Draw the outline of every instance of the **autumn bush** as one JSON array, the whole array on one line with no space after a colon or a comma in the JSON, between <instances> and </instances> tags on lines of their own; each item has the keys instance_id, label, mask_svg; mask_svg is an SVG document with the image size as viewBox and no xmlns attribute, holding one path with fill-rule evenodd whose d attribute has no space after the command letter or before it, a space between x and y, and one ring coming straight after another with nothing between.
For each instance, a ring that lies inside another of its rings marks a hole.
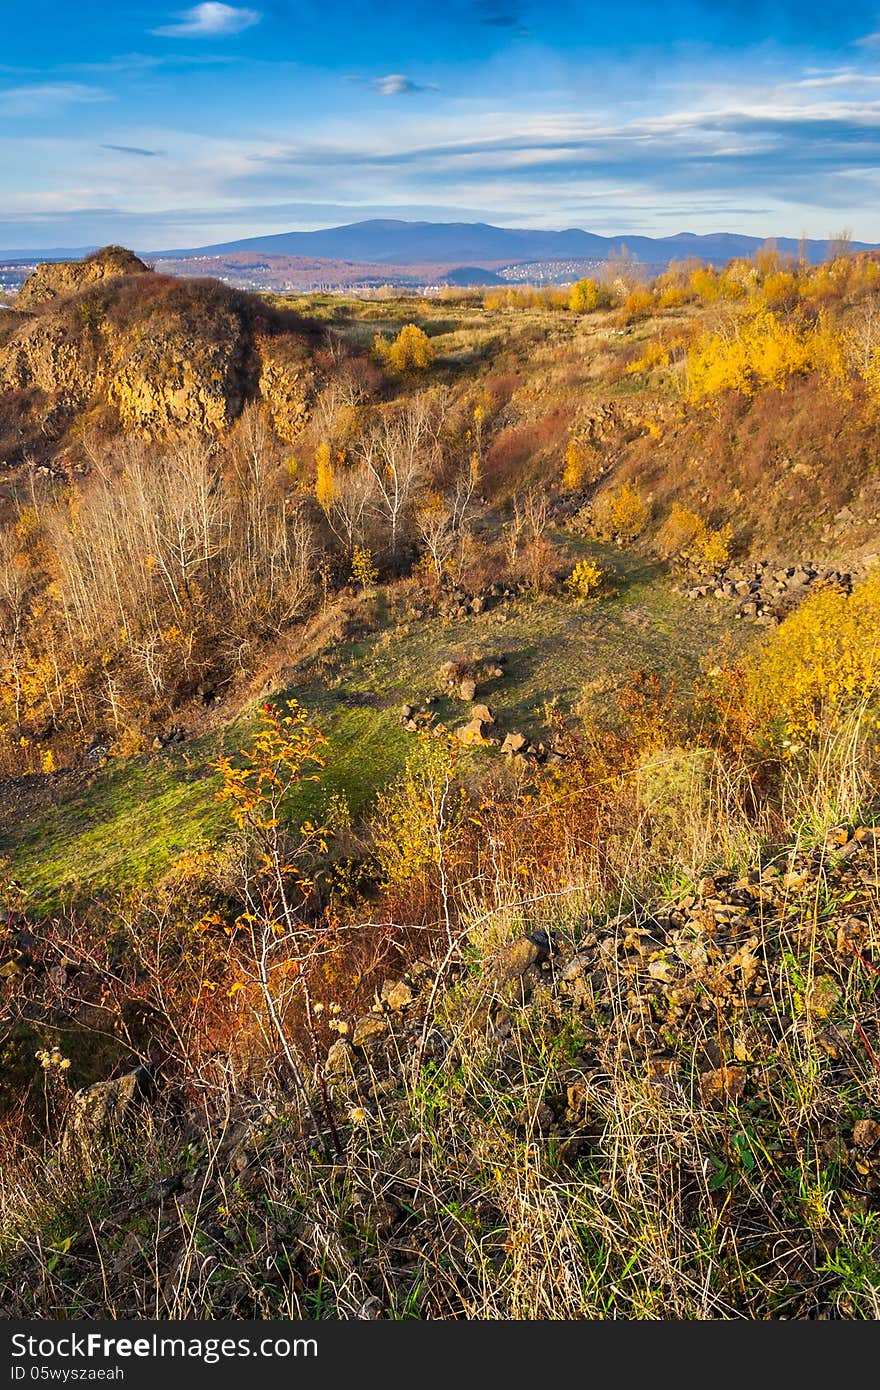
<instances>
[{"instance_id":1,"label":"autumn bush","mask_svg":"<svg viewBox=\"0 0 880 1390\"><path fill-rule=\"evenodd\" d=\"M602 284L590 278L582 278L572 286L568 297L567 306L572 313L583 314L594 312L599 309L608 308L614 304L614 294L608 285Z\"/></svg>"},{"instance_id":2,"label":"autumn bush","mask_svg":"<svg viewBox=\"0 0 880 1390\"><path fill-rule=\"evenodd\" d=\"M119 733L168 710L202 683L220 680L253 661L260 644L306 610L312 589L313 536L309 518L290 492L287 478L260 418L247 416L223 453L196 437L161 452L130 439L96 467L91 478L62 502L44 504L32 524L32 539L11 552L9 538L3 544L1 618L9 654L0 679L2 721L37 730L49 720L56 731L81 729L86 719L109 723Z\"/></svg>"},{"instance_id":3,"label":"autumn bush","mask_svg":"<svg viewBox=\"0 0 880 1390\"><path fill-rule=\"evenodd\" d=\"M603 492L593 503L591 511L591 523L595 534L601 539L613 540L619 543L628 543L638 538L644 531L649 520L650 510L648 503L633 485L625 481L618 489Z\"/></svg>"},{"instance_id":4,"label":"autumn bush","mask_svg":"<svg viewBox=\"0 0 880 1390\"><path fill-rule=\"evenodd\" d=\"M775 728L783 738L804 738L841 721L854 712L863 711L868 725L874 725L878 714L877 704L880 693L880 573L875 572L855 587L851 596L834 586L819 587L773 633L748 666L750 702L766 729Z\"/></svg>"},{"instance_id":5,"label":"autumn bush","mask_svg":"<svg viewBox=\"0 0 880 1390\"><path fill-rule=\"evenodd\" d=\"M702 517L683 505L675 503L656 537L656 547L659 554L685 572L713 574L723 569L729 561L733 531L729 522L719 528L710 528Z\"/></svg>"},{"instance_id":6,"label":"autumn bush","mask_svg":"<svg viewBox=\"0 0 880 1390\"><path fill-rule=\"evenodd\" d=\"M578 491L586 485L596 482L602 473L602 459L597 449L591 443L572 437L567 443L563 457L562 486L567 491Z\"/></svg>"},{"instance_id":7,"label":"autumn bush","mask_svg":"<svg viewBox=\"0 0 880 1390\"><path fill-rule=\"evenodd\" d=\"M622 322L629 324L637 322L649 316L655 310L655 300L652 291L647 287L638 287L631 290L625 297L620 309L620 317Z\"/></svg>"},{"instance_id":8,"label":"autumn bush","mask_svg":"<svg viewBox=\"0 0 880 1390\"><path fill-rule=\"evenodd\" d=\"M393 341L378 335L374 341L374 353L392 372L402 375L422 372L431 366L435 356L435 351L425 331L417 325L411 323L403 326Z\"/></svg>"},{"instance_id":9,"label":"autumn bush","mask_svg":"<svg viewBox=\"0 0 880 1390\"><path fill-rule=\"evenodd\" d=\"M581 599L591 599L609 591L611 584L609 575L596 561L587 558L579 561L566 580L566 588L573 597Z\"/></svg>"}]
</instances>

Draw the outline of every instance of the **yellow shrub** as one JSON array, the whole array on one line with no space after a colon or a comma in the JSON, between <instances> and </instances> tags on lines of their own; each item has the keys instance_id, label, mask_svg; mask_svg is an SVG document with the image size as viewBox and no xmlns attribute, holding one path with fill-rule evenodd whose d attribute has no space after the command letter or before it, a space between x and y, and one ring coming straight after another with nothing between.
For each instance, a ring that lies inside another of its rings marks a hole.
<instances>
[{"instance_id":1,"label":"yellow shrub","mask_svg":"<svg viewBox=\"0 0 880 1390\"><path fill-rule=\"evenodd\" d=\"M789 735L806 736L824 725L833 724L863 702L875 702L880 694L880 570L855 588L849 599L842 591L828 587L815 589L802 605L777 628L749 666L749 691L754 708L767 723L780 719Z\"/></svg>"},{"instance_id":2,"label":"yellow shrub","mask_svg":"<svg viewBox=\"0 0 880 1390\"><path fill-rule=\"evenodd\" d=\"M606 573L593 559L583 559L576 564L571 574L566 581L566 587L575 598L585 599L596 597L606 585L607 579Z\"/></svg>"},{"instance_id":3,"label":"yellow shrub","mask_svg":"<svg viewBox=\"0 0 880 1390\"><path fill-rule=\"evenodd\" d=\"M426 370L434 361L435 351L425 331L414 324L407 324L402 327L395 340L390 342L378 334L374 341L374 351L392 371L402 374Z\"/></svg>"},{"instance_id":4,"label":"yellow shrub","mask_svg":"<svg viewBox=\"0 0 880 1390\"><path fill-rule=\"evenodd\" d=\"M729 563L733 531L730 524L726 524L718 529L707 530L700 547L699 560L703 568L713 573L722 569Z\"/></svg>"},{"instance_id":5,"label":"yellow shrub","mask_svg":"<svg viewBox=\"0 0 880 1390\"><path fill-rule=\"evenodd\" d=\"M627 366L627 374L633 374L649 371L668 364L670 360L670 353L664 344L658 340L654 340L646 344L641 356Z\"/></svg>"},{"instance_id":6,"label":"yellow shrub","mask_svg":"<svg viewBox=\"0 0 880 1390\"><path fill-rule=\"evenodd\" d=\"M592 524L595 534L601 538L615 540L623 543L634 540L644 531L649 515L649 506L639 492L630 483L624 483L617 491L606 493L595 502L592 511Z\"/></svg>"},{"instance_id":7,"label":"yellow shrub","mask_svg":"<svg viewBox=\"0 0 880 1390\"><path fill-rule=\"evenodd\" d=\"M794 303L798 297L798 282L796 276L790 272L784 271L779 271L767 276L763 284L762 291L764 300L769 308L774 309L785 307Z\"/></svg>"},{"instance_id":8,"label":"yellow shrub","mask_svg":"<svg viewBox=\"0 0 880 1390\"><path fill-rule=\"evenodd\" d=\"M712 302L719 297L719 278L711 267L700 267L695 269L690 279L690 287L693 293L706 302Z\"/></svg>"},{"instance_id":9,"label":"yellow shrub","mask_svg":"<svg viewBox=\"0 0 880 1390\"><path fill-rule=\"evenodd\" d=\"M378 794L373 825L373 847L385 884L401 886L411 884L414 878L436 869L449 860L464 810L464 793L455 787L455 752L446 741L422 741L407 760L404 774Z\"/></svg>"},{"instance_id":10,"label":"yellow shrub","mask_svg":"<svg viewBox=\"0 0 880 1390\"><path fill-rule=\"evenodd\" d=\"M630 291L626 297L622 306L622 312L628 321L645 317L653 311L655 304L652 292L646 288L638 288Z\"/></svg>"},{"instance_id":11,"label":"yellow shrub","mask_svg":"<svg viewBox=\"0 0 880 1390\"><path fill-rule=\"evenodd\" d=\"M880 401L880 348L873 348L867 363L860 373L870 395L874 399Z\"/></svg>"},{"instance_id":12,"label":"yellow shrub","mask_svg":"<svg viewBox=\"0 0 880 1390\"><path fill-rule=\"evenodd\" d=\"M688 296L686 292L681 286L673 285L662 290L658 301L658 305L661 309L676 308L686 304Z\"/></svg>"},{"instance_id":13,"label":"yellow shrub","mask_svg":"<svg viewBox=\"0 0 880 1390\"><path fill-rule=\"evenodd\" d=\"M744 286L727 271L719 273L710 267L700 267L693 272L689 281L691 292L708 304L720 300L732 300L742 297L744 293Z\"/></svg>"},{"instance_id":14,"label":"yellow shrub","mask_svg":"<svg viewBox=\"0 0 880 1390\"><path fill-rule=\"evenodd\" d=\"M705 524L699 516L690 509L675 502L657 537L657 551L663 558L670 559L691 549L697 539L705 533Z\"/></svg>"},{"instance_id":15,"label":"yellow shrub","mask_svg":"<svg viewBox=\"0 0 880 1390\"><path fill-rule=\"evenodd\" d=\"M317 502L325 512L331 508L336 498L336 485L330 447L325 441L319 445L315 455L316 469L315 494Z\"/></svg>"},{"instance_id":16,"label":"yellow shrub","mask_svg":"<svg viewBox=\"0 0 880 1390\"><path fill-rule=\"evenodd\" d=\"M686 569L715 572L724 568L730 559L730 549L732 538L732 528L729 524L717 529L710 529L702 518L692 510L677 503L672 508L657 538L657 551L663 558L674 561L680 566Z\"/></svg>"},{"instance_id":17,"label":"yellow shrub","mask_svg":"<svg viewBox=\"0 0 880 1390\"><path fill-rule=\"evenodd\" d=\"M785 323L762 306L743 319L734 335L725 337L717 333L703 334L692 346L688 355L689 394L693 400L732 389L752 397L762 388L782 389L793 376L811 371L818 364L816 337Z\"/></svg>"},{"instance_id":18,"label":"yellow shrub","mask_svg":"<svg viewBox=\"0 0 880 1390\"><path fill-rule=\"evenodd\" d=\"M562 484L566 490L576 491L587 483L595 482L601 473L601 464L595 450L590 444L573 439L568 442L563 458Z\"/></svg>"}]
</instances>

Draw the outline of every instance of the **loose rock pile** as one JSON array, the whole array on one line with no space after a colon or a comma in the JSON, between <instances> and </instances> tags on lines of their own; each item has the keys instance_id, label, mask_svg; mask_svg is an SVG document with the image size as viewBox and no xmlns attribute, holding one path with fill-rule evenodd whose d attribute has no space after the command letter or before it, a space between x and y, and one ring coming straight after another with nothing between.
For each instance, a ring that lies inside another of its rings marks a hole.
<instances>
[{"instance_id":1,"label":"loose rock pile","mask_svg":"<svg viewBox=\"0 0 880 1390\"><path fill-rule=\"evenodd\" d=\"M592 1142L589 1124L607 1082L594 1058L613 1032L632 1066L668 1099L716 1110L750 1099L759 1107L779 1083L773 1059L793 1030L813 1038L824 1061L823 1084L844 1089L873 1068L872 1047L853 1026L846 999L853 971L875 972L880 942L877 913L880 860L880 829L837 827L817 848L787 854L748 873L706 875L690 893L644 904L614 916L597 915L574 936L535 930L502 947L473 978L459 983L458 1033L434 1025L430 1030L433 1053L453 1059L468 1037L475 1048L486 1041L514 1062L520 1053L519 1033L532 1009L587 1034L583 1052L540 1096L540 1106L523 1114L522 1125L555 1141L567 1158L574 1158ZM383 1065L392 1076L400 1073L406 1019L378 1000L375 1023L360 1019L345 1050L346 1075L335 1069L340 1098L364 1094ZM880 1119L869 1116L848 1123L832 1116L826 1140L845 1167L840 1180L853 1204L867 1210L880 1198ZM836 902L817 938L811 898L820 880ZM790 962L803 951L812 952L813 972L801 982L790 977Z\"/></svg>"},{"instance_id":2,"label":"loose rock pile","mask_svg":"<svg viewBox=\"0 0 880 1390\"><path fill-rule=\"evenodd\" d=\"M494 709L487 704L477 700L479 685L483 681L501 679L506 673L507 658L503 655L490 655L473 662L447 661L438 671L437 680L440 691L448 698L459 700L470 706L467 721L453 728L437 718L436 703L439 696L431 695L419 704L407 703L401 709L401 720L407 730L414 733L430 733L437 737L451 736L464 746L478 746L499 751L515 760L542 763L559 761L562 757L555 750L519 731L499 732Z\"/></svg>"},{"instance_id":3,"label":"loose rock pile","mask_svg":"<svg viewBox=\"0 0 880 1390\"><path fill-rule=\"evenodd\" d=\"M470 590L458 584L443 588L435 596L424 592L410 603L406 611L407 619L419 620L437 616L453 619L459 619L478 614L500 607L529 592L529 584L523 580L506 583L494 583L481 590Z\"/></svg>"},{"instance_id":4,"label":"loose rock pile","mask_svg":"<svg viewBox=\"0 0 880 1390\"><path fill-rule=\"evenodd\" d=\"M730 565L710 577L682 586L682 592L692 600L708 597L732 600L737 603L737 617L760 624L775 624L799 605L815 586L833 586L849 593L853 583L852 572L831 568L823 568L809 561L787 566L778 566L766 559L754 563Z\"/></svg>"}]
</instances>

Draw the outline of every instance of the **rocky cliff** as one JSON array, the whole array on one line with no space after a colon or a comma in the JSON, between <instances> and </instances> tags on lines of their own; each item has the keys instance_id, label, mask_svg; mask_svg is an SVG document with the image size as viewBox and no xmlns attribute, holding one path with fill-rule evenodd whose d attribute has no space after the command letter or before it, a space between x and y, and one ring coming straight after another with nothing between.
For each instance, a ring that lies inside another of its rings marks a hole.
<instances>
[{"instance_id":1,"label":"rocky cliff","mask_svg":"<svg viewBox=\"0 0 880 1390\"><path fill-rule=\"evenodd\" d=\"M16 308L30 310L56 299L63 299L93 286L124 276L150 273L147 265L131 252L121 247L109 246L77 262L42 263L25 282L17 297Z\"/></svg>"},{"instance_id":2,"label":"rocky cliff","mask_svg":"<svg viewBox=\"0 0 880 1390\"><path fill-rule=\"evenodd\" d=\"M131 253L110 247L80 263L39 266L23 287L13 312L4 317L0 342L0 454L12 462L28 451L42 454L64 445L73 430L90 422L164 437L189 428L221 432L235 419L248 399L266 399L279 433L290 440L306 418L314 385L313 350L316 332L311 324L268 308L262 301L213 281L176 279L153 273Z\"/></svg>"}]
</instances>

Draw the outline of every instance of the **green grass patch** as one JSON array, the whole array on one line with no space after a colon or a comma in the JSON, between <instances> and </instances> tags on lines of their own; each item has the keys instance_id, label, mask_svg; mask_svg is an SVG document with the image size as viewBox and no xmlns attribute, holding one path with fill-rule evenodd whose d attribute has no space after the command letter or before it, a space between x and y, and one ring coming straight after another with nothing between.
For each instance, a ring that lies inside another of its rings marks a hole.
<instances>
[{"instance_id":1,"label":"green grass patch","mask_svg":"<svg viewBox=\"0 0 880 1390\"><path fill-rule=\"evenodd\" d=\"M400 723L399 707L437 693L436 671L445 660L504 654L505 675L480 687L477 695L494 707L500 732L517 729L539 737L544 730L550 703L571 709L588 688L605 701L633 668L655 669L674 677L685 700L704 660L716 650L736 649L755 639L755 630L734 620L732 605L686 601L662 569L646 558L560 532L553 538L570 562L589 554L616 573L618 596L584 603L560 596L523 597L461 620L434 619L385 627L366 640L339 646L327 683L286 690L274 698L297 698L330 741L320 783L304 785L293 814L319 819L331 798L344 798L353 821L366 814L377 790L398 775L414 742ZM230 831L228 812L215 798L220 781L212 766L219 756L246 746L258 718L255 705L220 732L159 753L116 760L71 791L61 778L27 814L0 833L0 853L11 875L25 886L35 907L48 910L67 897L150 880L167 869L184 850L221 841ZM443 697L436 704L437 717L452 728L470 718L467 704Z\"/></svg>"},{"instance_id":2,"label":"green grass patch","mask_svg":"<svg viewBox=\"0 0 880 1390\"><path fill-rule=\"evenodd\" d=\"M183 851L221 842L231 831L228 811L215 797L221 782L212 765L221 754L245 747L257 722L254 708L221 733L160 753L114 760L71 793L62 780L24 821L9 824L0 836L0 855L10 875L26 888L32 906L47 911L69 898L147 881L166 870ZM315 688L285 692L298 698L330 740L328 762L319 784L306 784L294 812L303 817L319 816L331 797L343 796L354 819L363 814L376 790L401 769L410 743L391 710L345 706L343 694Z\"/></svg>"}]
</instances>

